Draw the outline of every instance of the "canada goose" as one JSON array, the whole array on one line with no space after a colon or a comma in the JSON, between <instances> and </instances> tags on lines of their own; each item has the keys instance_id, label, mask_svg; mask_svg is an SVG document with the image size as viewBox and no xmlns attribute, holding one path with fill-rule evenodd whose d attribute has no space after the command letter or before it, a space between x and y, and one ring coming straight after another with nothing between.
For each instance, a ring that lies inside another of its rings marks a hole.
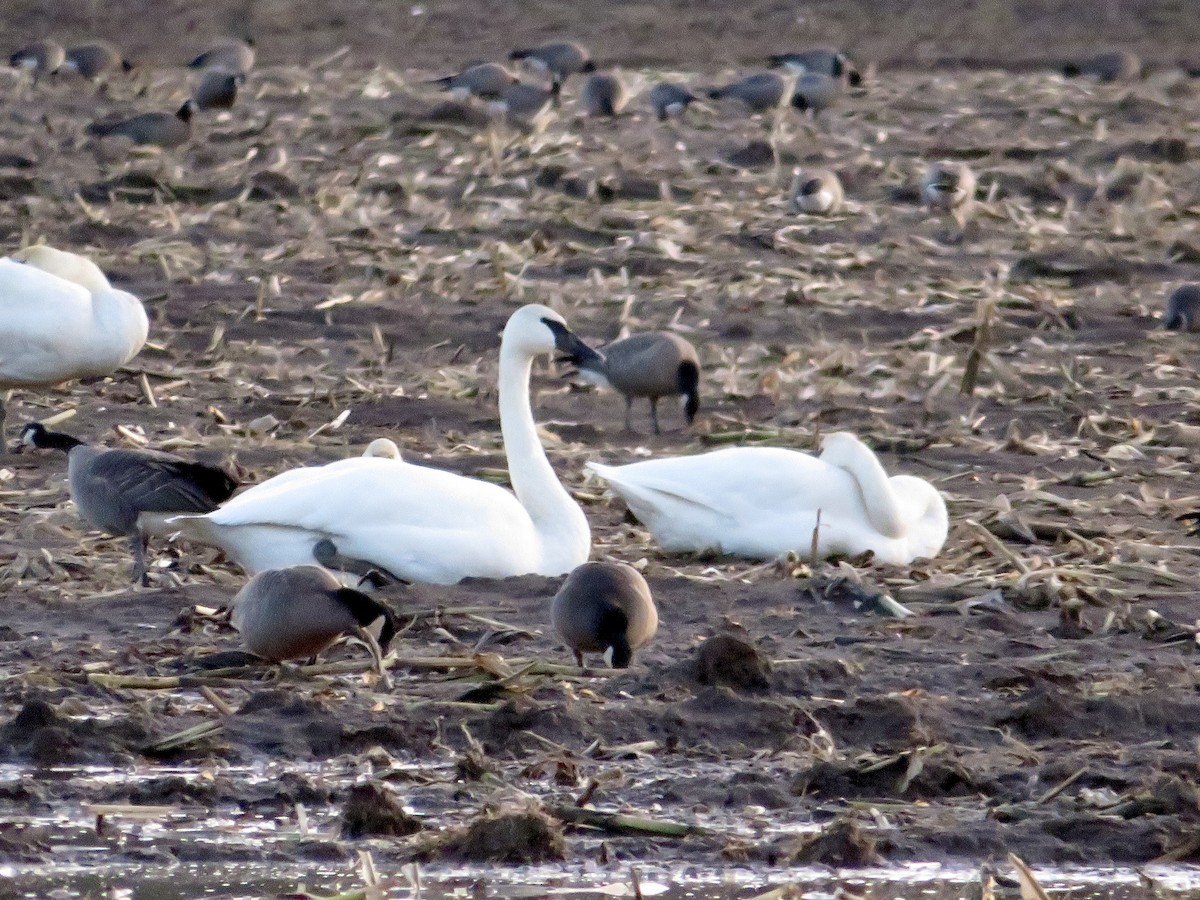
<instances>
[{"instance_id":1,"label":"canada goose","mask_svg":"<svg viewBox=\"0 0 1200 900\"><path fill-rule=\"evenodd\" d=\"M10 66L32 72L35 85L42 75L54 75L63 65L65 58L64 48L58 43L48 40L40 40L24 47L10 56Z\"/></svg>"},{"instance_id":2,"label":"canada goose","mask_svg":"<svg viewBox=\"0 0 1200 900\"><path fill-rule=\"evenodd\" d=\"M811 112L814 117L827 108L841 95L843 88L841 81L825 74L808 72L798 76L793 87L790 104L793 108L803 111Z\"/></svg>"},{"instance_id":3,"label":"canada goose","mask_svg":"<svg viewBox=\"0 0 1200 900\"><path fill-rule=\"evenodd\" d=\"M71 497L83 519L97 529L129 538L134 557L133 581L149 584L145 556L149 534L168 535L174 530L163 526L164 520L172 515L189 512L201 513L213 510L237 488L237 482L220 467L187 461L175 455L151 450L98 448L89 446L68 434L49 431L41 423L29 423L21 430L21 446L61 450L67 453Z\"/></svg>"},{"instance_id":4,"label":"canada goose","mask_svg":"<svg viewBox=\"0 0 1200 900\"><path fill-rule=\"evenodd\" d=\"M470 94L485 99L497 99L508 89L519 83L519 78L502 65L488 62L470 66L458 73L433 80L428 83L439 85L444 90Z\"/></svg>"},{"instance_id":5,"label":"canada goose","mask_svg":"<svg viewBox=\"0 0 1200 900\"><path fill-rule=\"evenodd\" d=\"M602 116L615 117L622 111L627 101L626 89L618 77L609 73L591 73L585 82L582 93L582 102L588 115L594 117Z\"/></svg>"},{"instance_id":6,"label":"canada goose","mask_svg":"<svg viewBox=\"0 0 1200 900\"><path fill-rule=\"evenodd\" d=\"M956 220L961 225L971 210L976 192L976 177L970 167L963 162L949 161L942 161L931 164L927 169L921 182L921 196L924 203L930 207L951 213Z\"/></svg>"},{"instance_id":7,"label":"canada goose","mask_svg":"<svg viewBox=\"0 0 1200 900\"><path fill-rule=\"evenodd\" d=\"M608 345L599 353L579 358L567 357L567 361L577 366L579 376L590 383L619 392L625 397L626 407L625 428L632 432L631 412L633 397L645 397L649 399L654 434L661 434L657 413L657 403L662 396L684 396L684 409L688 424L692 423L699 406L699 363L695 347L684 338L671 332L652 332L632 335Z\"/></svg>"},{"instance_id":8,"label":"canada goose","mask_svg":"<svg viewBox=\"0 0 1200 900\"><path fill-rule=\"evenodd\" d=\"M1200 313L1200 284L1187 284L1177 288L1169 295L1166 315L1164 321L1164 327L1169 330L1178 330L1193 331L1200 328L1200 317L1196 314Z\"/></svg>"},{"instance_id":9,"label":"canada goose","mask_svg":"<svg viewBox=\"0 0 1200 900\"><path fill-rule=\"evenodd\" d=\"M760 113L770 111L781 106L788 94L794 79L775 72L763 72L747 76L723 86L710 89L707 97L716 100L730 98L739 100L752 112Z\"/></svg>"},{"instance_id":10,"label":"canada goose","mask_svg":"<svg viewBox=\"0 0 1200 900\"><path fill-rule=\"evenodd\" d=\"M532 127L538 125L550 112L552 107L558 104L561 87L560 82L553 82L549 89L536 86L519 83L510 86L495 100L489 102L489 109L505 117L510 124L519 127Z\"/></svg>"},{"instance_id":11,"label":"canada goose","mask_svg":"<svg viewBox=\"0 0 1200 900\"><path fill-rule=\"evenodd\" d=\"M836 79L844 79L852 86L861 86L862 76L854 62L842 51L831 48L816 48L804 51L779 54L769 56L769 65L774 68L787 68L799 74L808 73L817 73L827 75Z\"/></svg>"},{"instance_id":12,"label":"canada goose","mask_svg":"<svg viewBox=\"0 0 1200 900\"><path fill-rule=\"evenodd\" d=\"M191 136L193 115L196 110L196 102L190 98L175 113L151 112L140 114L124 120L95 122L87 127L86 134L101 138L122 137L139 146L156 146L166 149L177 147L187 142Z\"/></svg>"},{"instance_id":13,"label":"canada goose","mask_svg":"<svg viewBox=\"0 0 1200 900\"><path fill-rule=\"evenodd\" d=\"M712 551L768 560L789 552L822 558L835 554L857 555L871 550L880 562L907 566L914 558L936 556L948 535L948 517L943 497L928 481L910 476L888 476L874 453L851 434L840 432L825 436L820 457L782 448L754 447L731 448L687 457L657 459L620 466L587 463L621 497L662 548L670 552Z\"/></svg>"},{"instance_id":14,"label":"canada goose","mask_svg":"<svg viewBox=\"0 0 1200 900\"><path fill-rule=\"evenodd\" d=\"M79 378L108 375L137 355L146 341L149 323L142 303L130 293L113 289L101 270L85 257L37 244L0 260L0 389L48 386ZM3 431L5 408L0 398L0 435Z\"/></svg>"},{"instance_id":15,"label":"canada goose","mask_svg":"<svg viewBox=\"0 0 1200 900\"><path fill-rule=\"evenodd\" d=\"M217 69L211 69L206 71L203 77L193 93L193 97L197 110L203 111L220 109L227 110L233 107L237 98L239 86L245 83L246 77L244 73L232 73Z\"/></svg>"},{"instance_id":16,"label":"canada goose","mask_svg":"<svg viewBox=\"0 0 1200 900\"><path fill-rule=\"evenodd\" d=\"M836 213L840 210L844 201L844 192L842 183L834 171L823 169L796 172L791 188L791 206L793 211L815 214Z\"/></svg>"},{"instance_id":17,"label":"canada goose","mask_svg":"<svg viewBox=\"0 0 1200 900\"><path fill-rule=\"evenodd\" d=\"M541 305L527 305L514 312L506 324L500 346L499 383L500 422L513 492L492 483L398 460L356 457L305 470L293 470L248 489L211 514L175 518L172 524L197 540L221 547L249 573L315 562L314 547L322 540L332 541L337 552L412 582L453 583L467 577L500 578L524 574L559 575L585 561L590 551L590 531L586 517L558 479L542 448L530 405L529 386L533 358L558 351L585 360L594 352L570 332L561 316Z\"/></svg>"},{"instance_id":18,"label":"canada goose","mask_svg":"<svg viewBox=\"0 0 1200 900\"><path fill-rule=\"evenodd\" d=\"M240 633L243 643L255 655L274 662L315 657L343 635L365 629L382 620L377 645L385 653L396 631L395 618L386 605L357 590L345 587L328 571L316 565L302 565L285 569L264 571L254 576L236 595L232 604L231 622Z\"/></svg>"},{"instance_id":19,"label":"canada goose","mask_svg":"<svg viewBox=\"0 0 1200 900\"><path fill-rule=\"evenodd\" d=\"M647 644L658 630L658 613L649 588L641 573L627 564L611 562L587 562L575 568L566 579L553 599L551 610L552 626L567 647L573 652L577 665L584 666L584 652L605 653L611 649L611 663L614 668L627 668L632 660L632 651Z\"/></svg>"},{"instance_id":20,"label":"canada goose","mask_svg":"<svg viewBox=\"0 0 1200 900\"><path fill-rule=\"evenodd\" d=\"M539 70L550 74L555 83L565 81L571 74L592 72L596 69L588 51L578 43L569 41L548 43L534 48L512 50L510 60L523 61Z\"/></svg>"},{"instance_id":21,"label":"canada goose","mask_svg":"<svg viewBox=\"0 0 1200 900\"><path fill-rule=\"evenodd\" d=\"M195 57L187 66L193 69L217 69L236 74L249 72L255 61L254 41L250 37L243 40L229 39L220 41Z\"/></svg>"},{"instance_id":22,"label":"canada goose","mask_svg":"<svg viewBox=\"0 0 1200 900\"><path fill-rule=\"evenodd\" d=\"M1141 76L1142 68L1141 61L1137 55L1126 50L1098 54L1089 58L1064 65L1062 70L1065 77L1091 77L1103 82L1110 82L1136 80Z\"/></svg>"},{"instance_id":23,"label":"canada goose","mask_svg":"<svg viewBox=\"0 0 1200 900\"><path fill-rule=\"evenodd\" d=\"M85 79L94 80L107 73L119 69L126 72L131 71L133 67L113 45L99 41L68 48L65 52L65 59L62 66L63 70L74 72Z\"/></svg>"},{"instance_id":24,"label":"canada goose","mask_svg":"<svg viewBox=\"0 0 1200 900\"><path fill-rule=\"evenodd\" d=\"M699 99L687 89L674 83L664 82L654 86L647 95L649 102L653 108L659 121L665 121L672 116L681 115L691 103Z\"/></svg>"}]
</instances>

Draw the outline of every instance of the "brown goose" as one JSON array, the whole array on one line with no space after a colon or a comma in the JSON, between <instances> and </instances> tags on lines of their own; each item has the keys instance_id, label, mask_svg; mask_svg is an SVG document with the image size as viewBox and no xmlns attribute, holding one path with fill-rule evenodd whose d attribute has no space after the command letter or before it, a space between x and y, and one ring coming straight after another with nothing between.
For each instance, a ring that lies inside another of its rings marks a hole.
<instances>
[{"instance_id":1,"label":"brown goose","mask_svg":"<svg viewBox=\"0 0 1200 900\"><path fill-rule=\"evenodd\" d=\"M774 68L786 68L799 73L817 73L827 75L836 79L845 79L849 85L857 87L862 84L862 77L858 68L845 52L832 48L816 48L810 50L772 55L768 58L770 66Z\"/></svg>"},{"instance_id":2,"label":"brown goose","mask_svg":"<svg viewBox=\"0 0 1200 900\"><path fill-rule=\"evenodd\" d=\"M590 73L596 69L587 49L572 40L548 43L537 47L513 50L510 54L510 60L523 61L535 68L549 74L555 82L561 83L571 75L577 73Z\"/></svg>"},{"instance_id":3,"label":"brown goose","mask_svg":"<svg viewBox=\"0 0 1200 900\"><path fill-rule=\"evenodd\" d=\"M968 214L974 201L977 183L975 174L965 163L954 161L942 161L931 164L927 169L921 182L921 195L923 202L930 207L951 213L960 224Z\"/></svg>"},{"instance_id":4,"label":"brown goose","mask_svg":"<svg viewBox=\"0 0 1200 900\"><path fill-rule=\"evenodd\" d=\"M594 73L589 76L584 85L582 93L582 102L587 114L592 117L615 117L622 111L627 101L627 94L624 85L618 77L609 73Z\"/></svg>"},{"instance_id":5,"label":"brown goose","mask_svg":"<svg viewBox=\"0 0 1200 900\"><path fill-rule=\"evenodd\" d=\"M54 75L63 65L65 58L65 50L60 44L49 40L40 40L24 47L10 55L10 66L32 72L35 85L42 75Z\"/></svg>"},{"instance_id":6,"label":"brown goose","mask_svg":"<svg viewBox=\"0 0 1200 900\"><path fill-rule=\"evenodd\" d=\"M647 96L649 102L653 108L659 121L666 121L672 116L681 116L690 104L698 99L691 91L675 83L665 82L656 85L651 89Z\"/></svg>"},{"instance_id":7,"label":"brown goose","mask_svg":"<svg viewBox=\"0 0 1200 900\"><path fill-rule=\"evenodd\" d=\"M458 73L433 80L428 83L439 85L444 90L470 94L485 99L496 99L502 96L506 90L519 83L519 78L502 65L488 62L470 66Z\"/></svg>"},{"instance_id":8,"label":"brown goose","mask_svg":"<svg viewBox=\"0 0 1200 900\"><path fill-rule=\"evenodd\" d=\"M302 565L286 569L265 571L254 576L234 598L231 620L246 647L254 654L274 662L315 657L343 635L363 631L380 622L377 645L385 653L396 631L394 616L386 605L357 590L344 587L331 573L317 566Z\"/></svg>"},{"instance_id":9,"label":"brown goose","mask_svg":"<svg viewBox=\"0 0 1200 900\"><path fill-rule=\"evenodd\" d=\"M577 665L584 666L583 653L610 653L613 668L627 668L632 660L632 652L648 643L658 630L658 614L649 588L641 573L627 564L609 562L588 562L571 571L553 600L551 610L552 626L563 642L573 652Z\"/></svg>"},{"instance_id":10,"label":"brown goose","mask_svg":"<svg viewBox=\"0 0 1200 900\"><path fill-rule=\"evenodd\" d=\"M1175 330L1194 331L1200 328L1200 284L1186 284L1177 288L1169 295L1164 323L1164 327L1169 330Z\"/></svg>"},{"instance_id":11,"label":"brown goose","mask_svg":"<svg viewBox=\"0 0 1200 900\"><path fill-rule=\"evenodd\" d=\"M838 213L844 201L844 190L841 182L834 171L823 169L796 172L791 189L791 206L793 211L814 214Z\"/></svg>"},{"instance_id":12,"label":"brown goose","mask_svg":"<svg viewBox=\"0 0 1200 900\"><path fill-rule=\"evenodd\" d=\"M193 99L199 111L217 110L227 110L233 107L237 99L239 86L245 83L246 77L243 73L233 73L218 69L211 69L206 72L193 93Z\"/></svg>"},{"instance_id":13,"label":"brown goose","mask_svg":"<svg viewBox=\"0 0 1200 900\"><path fill-rule=\"evenodd\" d=\"M188 68L197 69L217 69L232 73L247 73L253 68L256 56L253 39L247 38L243 40L231 39L219 41L198 55L188 64Z\"/></svg>"},{"instance_id":14,"label":"brown goose","mask_svg":"<svg viewBox=\"0 0 1200 900\"><path fill-rule=\"evenodd\" d=\"M139 146L156 146L167 149L182 145L190 139L192 128L191 123L197 104L190 98L175 113L157 112L143 113L128 119L96 122L86 128L87 134L101 138L122 137Z\"/></svg>"},{"instance_id":15,"label":"brown goose","mask_svg":"<svg viewBox=\"0 0 1200 900\"><path fill-rule=\"evenodd\" d=\"M1129 81L1138 79L1142 72L1142 64L1138 55L1126 50L1103 53L1064 65L1062 70L1065 77L1091 77L1103 82Z\"/></svg>"},{"instance_id":16,"label":"brown goose","mask_svg":"<svg viewBox=\"0 0 1200 900\"><path fill-rule=\"evenodd\" d=\"M734 99L740 101L753 113L763 113L779 108L789 96L794 79L775 72L762 72L743 77L723 86L710 89L707 94L711 100Z\"/></svg>"},{"instance_id":17,"label":"brown goose","mask_svg":"<svg viewBox=\"0 0 1200 900\"><path fill-rule=\"evenodd\" d=\"M626 403L625 428L632 431L631 413L633 397L644 397L649 399L654 434L661 434L657 413L657 403L661 397L683 395L686 420L691 424L699 407L699 389L700 369L696 349L684 338L671 332L652 332L633 335L608 345L600 354L586 358L568 357L569 361L577 366L580 377L596 385L614 390L624 395Z\"/></svg>"},{"instance_id":18,"label":"brown goose","mask_svg":"<svg viewBox=\"0 0 1200 900\"><path fill-rule=\"evenodd\" d=\"M88 80L94 80L103 75L119 69L128 73L134 67L116 48L106 42L97 41L68 48L65 52L65 58L61 68L75 73Z\"/></svg>"},{"instance_id":19,"label":"brown goose","mask_svg":"<svg viewBox=\"0 0 1200 900\"><path fill-rule=\"evenodd\" d=\"M94 528L129 538L134 557L133 581L149 584L145 555L149 534L165 535L177 530L165 525L165 519L178 514L211 512L232 495L238 484L226 471L219 467L185 460L172 454L149 450L90 447L71 435L49 431L41 423L28 423L22 430L19 441L22 447L62 450L67 453L71 497L83 519Z\"/></svg>"}]
</instances>

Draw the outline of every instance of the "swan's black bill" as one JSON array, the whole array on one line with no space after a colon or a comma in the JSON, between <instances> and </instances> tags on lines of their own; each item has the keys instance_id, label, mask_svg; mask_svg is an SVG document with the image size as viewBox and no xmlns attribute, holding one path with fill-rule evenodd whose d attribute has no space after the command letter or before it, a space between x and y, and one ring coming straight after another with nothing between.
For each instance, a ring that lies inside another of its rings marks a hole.
<instances>
[{"instance_id":1,"label":"swan's black bill","mask_svg":"<svg viewBox=\"0 0 1200 900\"><path fill-rule=\"evenodd\" d=\"M585 343L576 335L559 322L543 317L542 322L554 333L556 349L561 355L560 361L568 362L580 368L594 368L603 362L603 356Z\"/></svg>"}]
</instances>

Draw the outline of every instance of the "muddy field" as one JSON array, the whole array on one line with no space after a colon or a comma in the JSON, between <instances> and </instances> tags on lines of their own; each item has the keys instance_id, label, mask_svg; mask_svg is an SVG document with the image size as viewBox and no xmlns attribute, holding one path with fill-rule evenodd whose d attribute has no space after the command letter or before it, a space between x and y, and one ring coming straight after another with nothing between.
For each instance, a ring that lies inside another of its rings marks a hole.
<instances>
[{"instance_id":1,"label":"muddy field","mask_svg":"<svg viewBox=\"0 0 1200 900\"><path fill-rule=\"evenodd\" d=\"M1175 517L1200 506L1192 459L1199 442L1196 336L1161 330L1165 293L1200 270L1200 84L1168 70L1133 85L1094 85L1043 73L887 74L815 122L785 121L781 167L735 168L728 158L767 133L733 109L706 108L678 126L658 126L638 99L616 123L579 121L572 96L546 132L533 135L432 122L420 72L367 68L345 56L317 68L263 67L234 117L207 118L185 151L129 157L95 150L81 135L95 113L177 105L186 81L178 70L143 74L98 98L75 84L11 89L0 125L0 237L8 249L38 239L91 255L152 311L151 345L113 379L13 397L10 424L76 409L63 428L95 441L141 444L233 461L246 481L359 452L374 437L391 436L408 459L502 481L495 381L499 329L521 302L547 302L595 344L629 329L674 327L701 347L704 401L694 430L669 408L662 437L622 432L622 401L574 384L549 362L536 368L534 405L554 465L592 520L595 557L643 566L661 609L660 636L628 672L577 671L547 629L553 578L384 590L407 627L394 646L391 691L377 683L361 646L337 647L315 672L245 666L233 631L212 614L244 581L236 568L202 546L153 546L155 588L130 590L126 544L84 531L68 501L61 456L0 456L0 578L6 603L0 660L0 860L19 864L156 865L261 860L347 868L359 848L392 873L404 862L588 860L624 873L631 861L753 868L1020 856L1037 863L1200 861L1195 652L1199 554ZM939 559L905 569L852 561L816 566L663 555L583 465L757 442L810 450L830 430L859 432L890 468L931 479L950 501L952 536ZM982 213L963 230L918 208L915 183L926 160L966 159L981 173ZM823 164L839 170L853 203L830 220L790 216L784 192L793 166ZM412 816L385 816L385 838L355 838L347 805L354 782L385 786ZM971 347L984 353L974 394L959 391ZM871 598L886 592L917 615L891 619ZM715 660L697 647L717 634L736 653ZM589 811L627 814L648 822L574 821ZM516 813L502 838L479 831L497 815ZM990 338L976 342L980 309L992 306Z\"/></svg>"}]
</instances>

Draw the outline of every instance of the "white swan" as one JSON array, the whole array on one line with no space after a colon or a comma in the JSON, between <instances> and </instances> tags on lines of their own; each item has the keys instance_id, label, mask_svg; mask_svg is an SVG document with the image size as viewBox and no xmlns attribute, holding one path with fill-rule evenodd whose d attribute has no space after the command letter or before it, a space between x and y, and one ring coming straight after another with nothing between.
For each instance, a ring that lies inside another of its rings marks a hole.
<instances>
[{"instance_id":1,"label":"white swan","mask_svg":"<svg viewBox=\"0 0 1200 900\"><path fill-rule=\"evenodd\" d=\"M149 321L142 303L130 293L113 289L101 270L86 257L36 244L0 260L0 391L20 387L48 386L83 377L107 375L134 357L146 342ZM0 428L2 432L5 412L0 398Z\"/></svg>"},{"instance_id":2,"label":"white swan","mask_svg":"<svg viewBox=\"0 0 1200 900\"><path fill-rule=\"evenodd\" d=\"M533 357L558 350L568 355L596 355L569 330L561 316L541 305L527 305L516 311L506 325L500 347L499 380L500 421L514 494L494 484L392 458L356 457L313 468L288 471L237 496L209 515L172 519L188 537L221 547L249 573L315 562L314 546L331 541L339 556L369 564L408 581L451 584L467 577L501 578L525 574L559 575L586 561L590 551L590 530L583 512L559 482L540 443L529 401L529 382Z\"/></svg>"},{"instance_id":3,"label":"white swan","mask_svg":"<svg viewBox=\"0 0 1200 900\"><path fill-rule=\"evenodd\" d=\"M825 436L820 457L781 448L730 448L696 456L651 460L617 467L588 463L620 495L662 548L669 551L715 551L767 560L792 550L806 557L812 547L813 531L817 528L817 555L824 557L834 554L856 555L871 550L882 563L907 564L917 557L934 557L946 541L949 517L941 494L924 479L901 475L889 478L875 454L851 434L840 432Z\"/></svg>"}]
</instances>

